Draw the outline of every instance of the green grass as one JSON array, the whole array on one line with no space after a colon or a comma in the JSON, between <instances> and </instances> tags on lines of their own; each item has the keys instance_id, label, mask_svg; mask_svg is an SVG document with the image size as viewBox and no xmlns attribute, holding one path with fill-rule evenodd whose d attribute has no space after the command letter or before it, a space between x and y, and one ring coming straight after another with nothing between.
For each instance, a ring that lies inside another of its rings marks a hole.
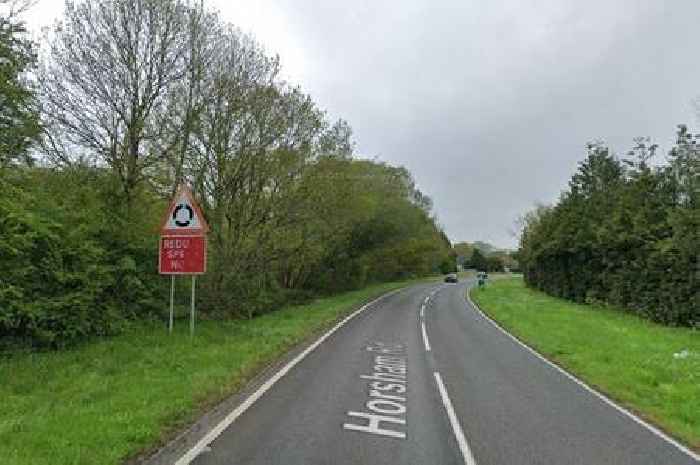
<instances>
[{"instance_id":1,"label":"green grass","mask_svg":"<svg viewBox=\"0 0 700 465\"><path fill-rule=\"evenodd\" d=\"M700 450L700 332L692 329L664 327L620 311L600 306L579 305L526 288L521 278L491 282L484 290L473 290L471 296L485 312L513 334L547 357L645 418L658 425L696 450ZM688 350L690 354L687 358L676 358L673 354Z\"/></svg>"},{"instance_id":2,"label":"green grass","mask_svg":"<svg viewBox=\"0 0 700 465\"><path fill-rule=\"evenodd\" d=\"M235 391L270 362L372 297L407 284L390 283L315 301L308 305L288 308L248 321L208 321L198 323L196 337L190 341L187 321L179 322L173 335L168 335L166 326L161 324L141 325L120 336L85 345L70 351L12 355L0 359L0 460L3 465L102 465L117 464L141 451L151 448L194 419L205 409Z\"/></svg>"}]
</instances>

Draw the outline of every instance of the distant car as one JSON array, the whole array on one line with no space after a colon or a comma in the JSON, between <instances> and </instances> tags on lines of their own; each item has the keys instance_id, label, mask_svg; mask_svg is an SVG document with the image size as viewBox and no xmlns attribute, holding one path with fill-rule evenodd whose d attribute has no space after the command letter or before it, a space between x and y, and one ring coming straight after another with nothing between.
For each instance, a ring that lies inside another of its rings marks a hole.
<instances>
[{"instance_id":1,"label":"distant car","mask_svg":"<svg viewBox=\"0 0 700 465\"><path fill-rule=\"evenodd\" d=\"M458 278L456 274L455 273L451 273L447 275L446 275L444 279L444 282L449 283L456 283L458 282Z\"/></svg>"}]
</instances>

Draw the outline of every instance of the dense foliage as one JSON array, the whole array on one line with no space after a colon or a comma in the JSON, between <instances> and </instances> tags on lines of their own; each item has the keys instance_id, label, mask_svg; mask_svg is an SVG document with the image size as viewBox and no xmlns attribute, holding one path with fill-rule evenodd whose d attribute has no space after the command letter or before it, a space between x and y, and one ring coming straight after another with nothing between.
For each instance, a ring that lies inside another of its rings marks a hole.
<instances>
[{"instance_id":1,"label":"dense foliage","mask_svg":"<svg viewBox=\"0 0 700 465\"><path fill-rule=\"evenodd\" d=\"M451 245L431 214L431 201L418 190L407 170L355 157L351 127L343 119L332 124L307 94L279 79L279 59L267 55L257 43L194 1L166 0L97 0L69 2L63 20L55 26L47 52L36 73L38 105L21 107L30 112L28 121L41 122L43 137L35 147L18 143L2 152L0 212L0 345L20 343L55 347L118 331L129 319L163 317L170 280L156 274L158 223L170 197L181 183L191 185L210 225L208 273L198 280L199 309L207 317L251 317L315 295L362 287L369 283L423 275L444 269L450 261ZM0 99L20 95L35 98L29 84L15 68L13 86L0 86ZM0 127L2 140L23 132L25 123L15 118L15 127ZM25 48L1 48L0 53L12 53L12 63L21 61ZM20 40L22 28L18 26L8 37Z\"/></svg>"},{"instance_id":2,"label":"dense foliage","mask_svg":"<svg viewBox=\"0 0 700 465\"><path fill-rule=\"evenodd\" d=\"M16 343L58 346L95 334L106 335L118 331L125 320L154 314L164 299L156 299L159 289L153 270L154 229L150 218L161 215L161 201L144 193L138 210L127 221L124 208L109 193L111 181L108 172L81 167L58 170L16 167L3 173L3 195L0 200L0 337L6 343Z\"/></svg>"},{"instance_id":3,"label":"dense foliage","mask_svg":"<svg viewBox=\"0 0 700 465\"><path fill-rule=\"evenodd\" d=\"M698 136L691 135L685 126L680 126L676 145L670 152L666 163L656 166L650 164L657 148L640 138L628 159L620 161L600 144L590 144L587 157L569 183L569 188L554 207L540 207L526 216L521 240L520 258L527 283L550 294L579 302L597 301L618 305L652 320L673 325L700 325L700 150L696 143Z\"/></svg>"},{"instance_id":4,"label":"dense foliage","mask_svg":"<svg viewBox=\"0 0 700 465\"><path fill-rule=\"evenodd\" d=\"M26 37L26 29L23 23L16 18L21 5L7 0L0 0L0 171L5 166L24 156L27 149L38 134L39 130L34 94L26 77L26 73L33 68L36 60L32 42Z\"/></svg>"}]
</instances>

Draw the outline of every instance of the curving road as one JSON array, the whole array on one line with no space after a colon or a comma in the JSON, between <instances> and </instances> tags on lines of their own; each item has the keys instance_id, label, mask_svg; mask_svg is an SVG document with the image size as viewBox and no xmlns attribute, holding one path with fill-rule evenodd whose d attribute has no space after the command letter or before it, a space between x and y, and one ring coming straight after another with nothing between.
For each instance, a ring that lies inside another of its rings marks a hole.
<instances>
[{"instance_id":1,"label":"curving road","mask_svg":"<svg viewBox=\"0 0 700 465\"><path fill-rule=\"evenodd\" d=\"M239 405L235 420L219 425L220 433L212 442L205 441L177 460L164 455L157 459L164 463L204 465L273 464L399 464L560 465L567 464L698 465L697 459L611 406L527 350L491 324L464 300L466 282L455 284L426 284L414 286L380 299L349 320L289 370L262 385L258 400Z\"/></svg>"}]
</instances>

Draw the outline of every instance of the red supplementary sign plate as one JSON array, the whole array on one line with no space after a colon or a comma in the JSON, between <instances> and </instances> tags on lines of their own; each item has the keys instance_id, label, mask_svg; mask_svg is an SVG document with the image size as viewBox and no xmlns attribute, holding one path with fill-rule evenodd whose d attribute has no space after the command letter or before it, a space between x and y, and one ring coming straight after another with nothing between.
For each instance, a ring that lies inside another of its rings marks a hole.
<instances>
[{"instance_id":1,"label":"red supplementary sign plate","mask_svg":"<svg viewBox=\"0 0 700 465\"><path fill-rule=\"evenodd\" d=\"M159 274L202 274L206 272L206 237L202 236L161 236L159 246Z\"/></svg>"}]
</instances>

